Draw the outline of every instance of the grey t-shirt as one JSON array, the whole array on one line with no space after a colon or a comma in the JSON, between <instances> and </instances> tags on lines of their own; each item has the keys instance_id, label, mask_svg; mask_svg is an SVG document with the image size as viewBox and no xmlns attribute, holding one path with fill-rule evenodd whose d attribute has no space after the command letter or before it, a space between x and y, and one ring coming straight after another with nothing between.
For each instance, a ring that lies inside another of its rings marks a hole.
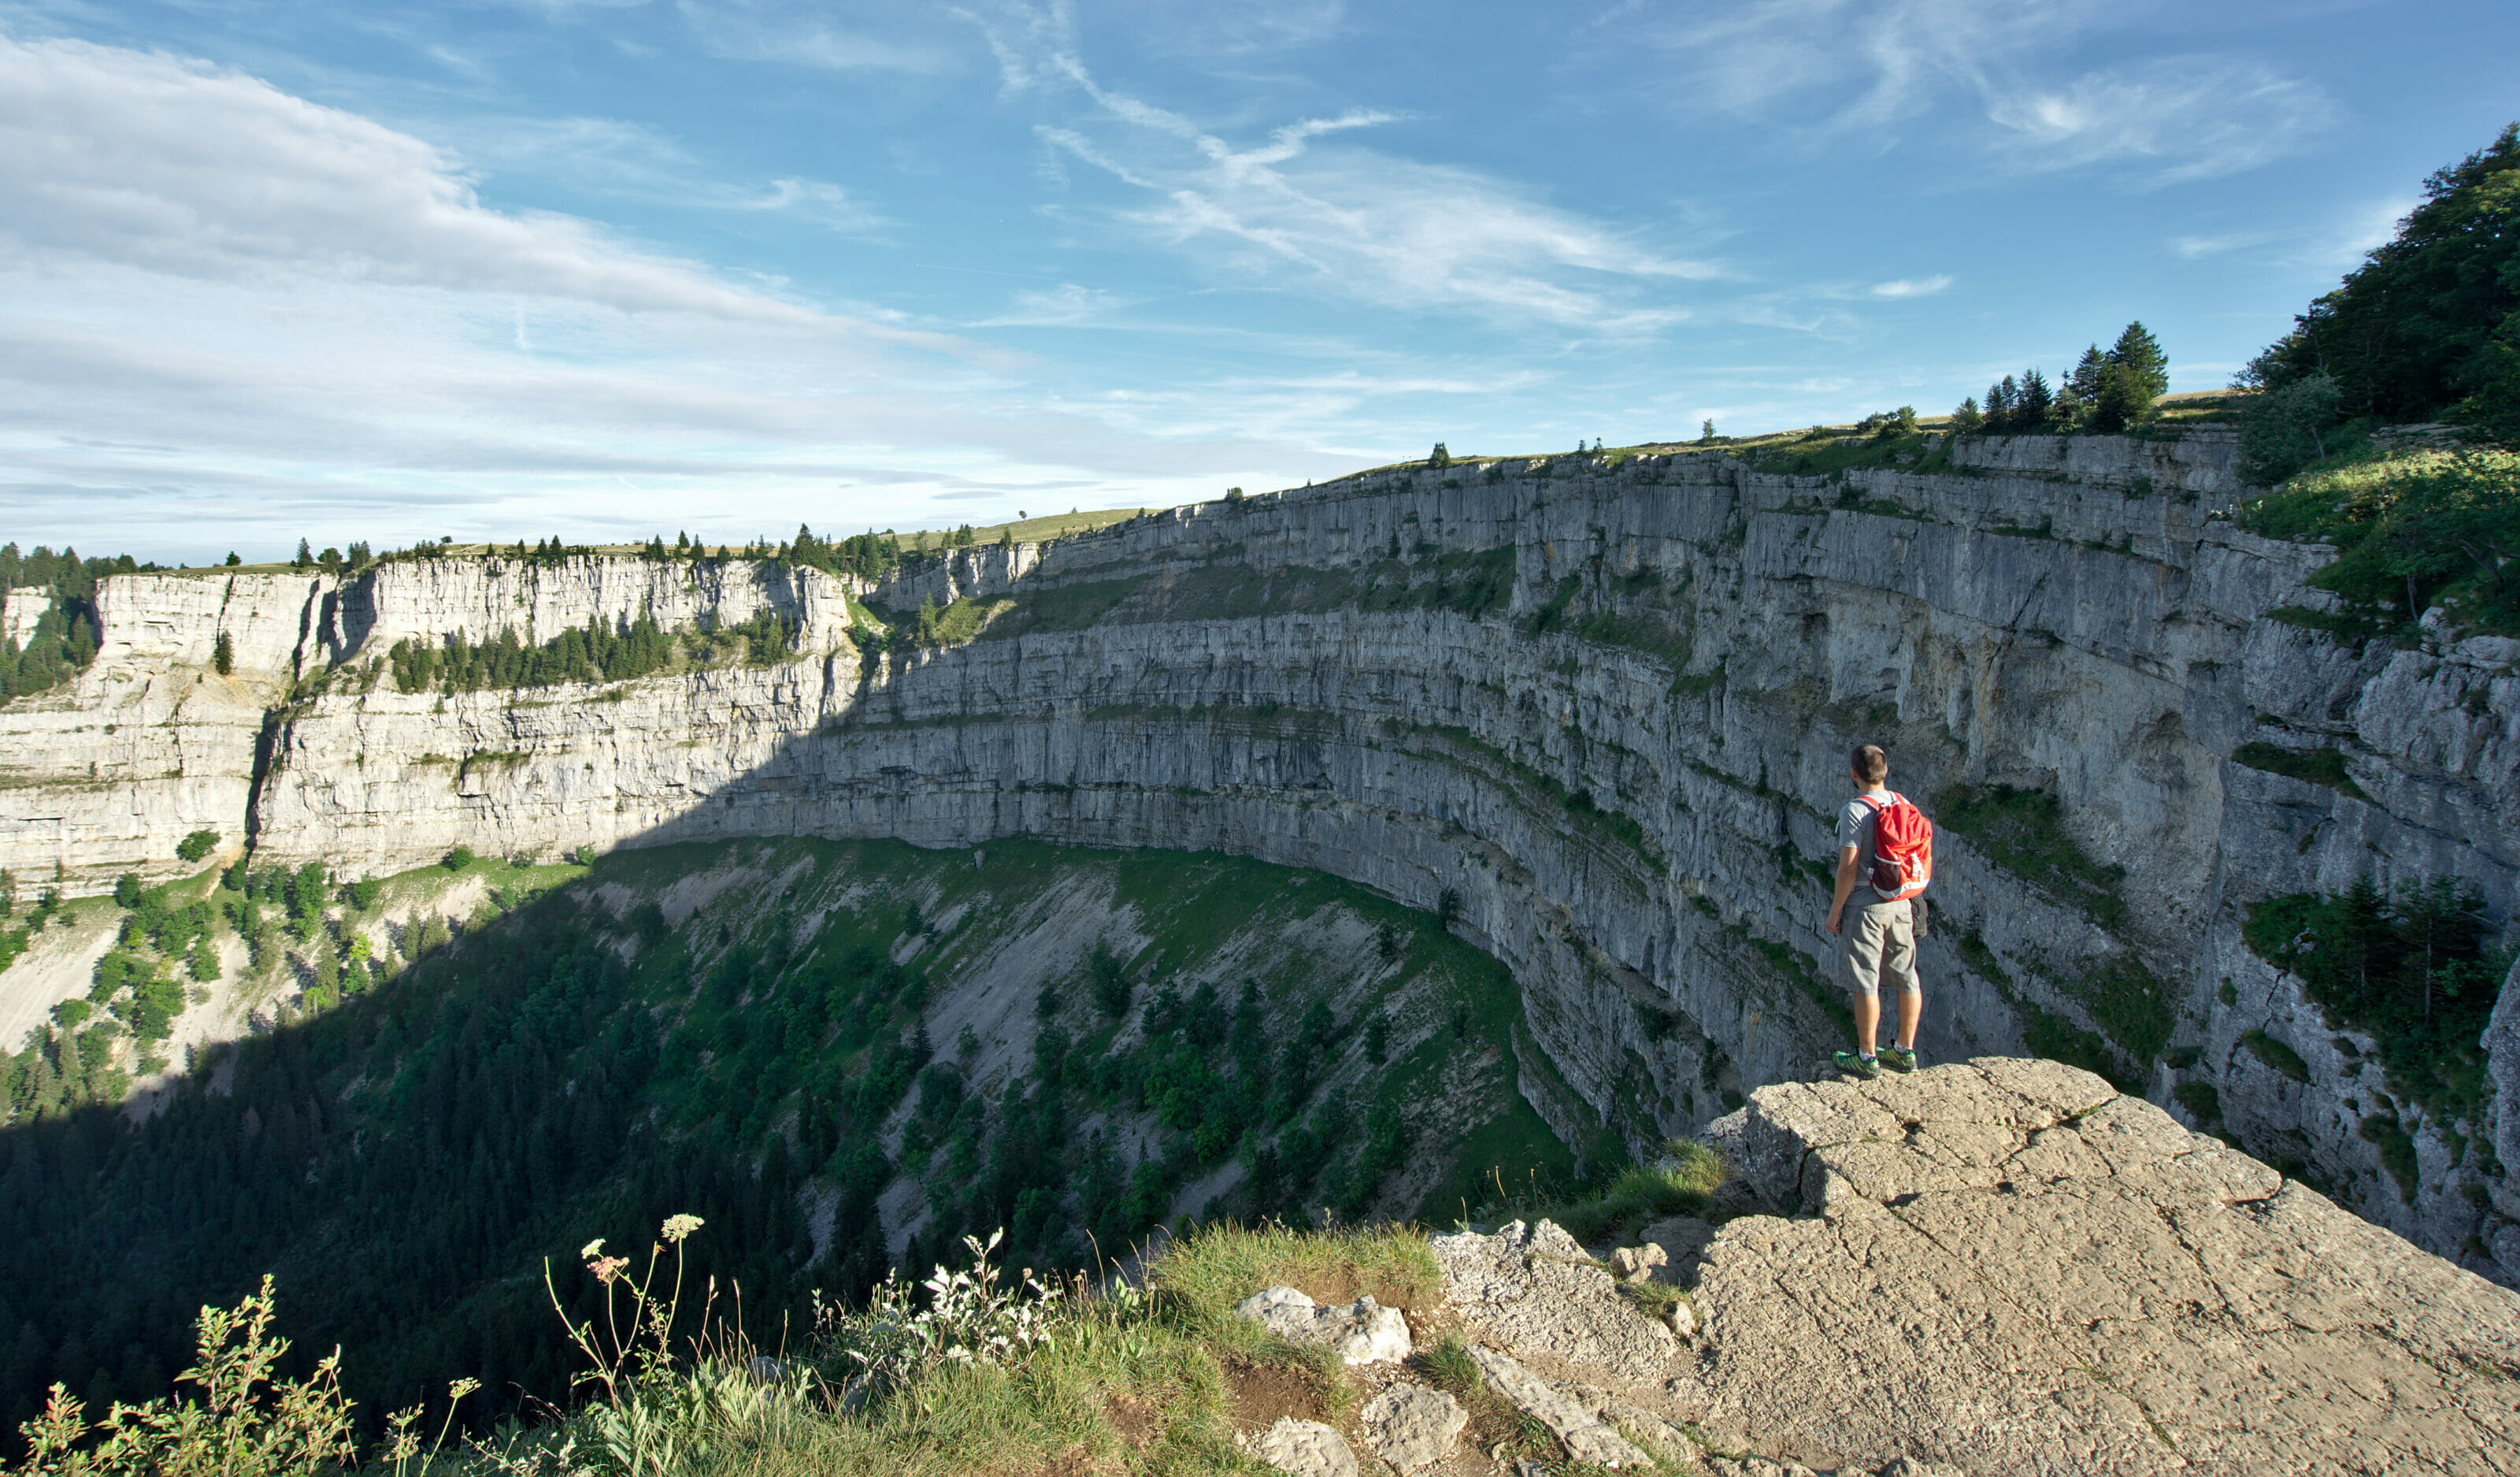
<instances>
[{"instance_id":1,"label":"grey t-shirt","mask_svg":"<svg viewBox=\"0 0 2520 1477\"><path fill-rule=\"evenodd\" d=\"M1859 864L1868 861L1872 852L1872 829L1877 810L1860 798L1849 801L1842 809L1837 824L1837 843L1840 849L1857 848ZM1886 806L1895 793L1884 787L1876 787L1863 793Z\"/></svg>"}]
</instances>

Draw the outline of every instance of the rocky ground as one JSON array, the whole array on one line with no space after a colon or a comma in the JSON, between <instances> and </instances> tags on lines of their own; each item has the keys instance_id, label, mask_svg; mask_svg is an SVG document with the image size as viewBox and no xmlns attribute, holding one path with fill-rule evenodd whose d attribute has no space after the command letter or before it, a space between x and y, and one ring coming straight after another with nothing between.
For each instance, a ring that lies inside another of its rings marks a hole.
<instances>
[{"instance_id":1,"label":"rocky ground","mask_svg":"<svg viewBox=\"0 0 2520 1477\"><path fill-rule=\"evenodd\" d=\"M1548 1428L1576 1462L1740 1474L2093 1473L2520 1472L2520 1296L2427 1254L2088 1073L2047 1061L1985 1059L1869 1083L1785 1084L1762 1089L1713 1133L1734 1163L1732 1219L1654 1227L1645 1248L1585 1249L1550 1222L1434 1237L1445 1306L1412 1314L1423 1347L1440 1328L1462 1338L1485 1387ZM1421 1368L1358 1359L1370 1342L1352 1336L1388 1309L1305 1310L1322 1339L1343 1338L1366 1398L1336 1424L1285 1416L1251 1436L1254 1454L1300 1477L1377 1471L1476 1475L1522 1464L1481 1451L1457 1401L1417 1381ZM1292 1325L1282 1298L1252 1312Z\"/></svg>"}]
</instances>

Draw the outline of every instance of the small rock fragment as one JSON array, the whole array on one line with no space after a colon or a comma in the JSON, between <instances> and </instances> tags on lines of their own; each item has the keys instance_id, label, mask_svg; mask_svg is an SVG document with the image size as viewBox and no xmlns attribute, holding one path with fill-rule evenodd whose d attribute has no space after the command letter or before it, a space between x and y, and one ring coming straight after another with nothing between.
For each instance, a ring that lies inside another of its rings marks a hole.
<instances>
[{"instance_id":1,"label":"small rock fragment","mask_svg":"<svg viewBox=\"0 0 2520 1477\"><path fill-rule=\"evenodd\" d=\"M1610 1264L1613 1274L1625 1282L1640 1283L1649 1279L1653 1269L1668 1265L1669 1257L1664 1248L1658 1244L1648 1243L1638 1247L1619 1247L1611 1253Z\"/></svg>"},{"instance_id":2,"label":"small rock fragment","mask_svg":"<svg viewBox=\"0 0 2520 1477\"><path fill-rule=\"evenodd\" d=\"M1674 1303L1664 1316L1665 1323L1678 1338L1687 1339L1693 1337L1697 1331L1698 1324L1692 1308L1685 1301Z\"/></svg>"},{"instance_id":3,"label":"small rock fragment","mask_svg":"<svg viewBox=\"0 0 2520 1477\"><path fill-rule=\"evenodd\" d=\"M1404 1473L1440 1462L1451 1454L1469 1412L1450 1395L1404 1381L1392 1384L1366 1404L1361 1413L1364 1430L1376 1454Z\"/></svg>"},{"instance_id":4,"label":"small rock fragment","mask_svg":"<svg viewBox=\"0 0 2520 1477\"><path fill-rule=\"evenodd\" d=\"M1292 1287L1280 1285L1268 1288L1245 1299L1237 1306L1237 1315L1255 1320L1283 1337L1296 1337L1287 1328L1310 1328L1312 1311L1317 1307L1309 1296Z\"/></svg>"},{"instance_id":5,"label":"small rock fragment","mask_svg":"<svg viewBox=\"0 0 2520 1477\"><path fill-rule=\"evenodd\" d=\"M1335 1428L1317 1422L1282 1416L1268 1431L1249 1445L1257 1455L1289 1477L1358 1477L1359 1467L1353 1453Z\"/></svg>"},{"instance_id":6,"label":"small rock fragment","mask_svg":"<svg viewBox=\"0 0 2520 1477\"><path fill-rule=\"evenodd\" d=\"M1238 1314L1261 1323L1270 1332L1293 1342L1328 1345L1349 1364L1398 1362L1409 1358L1414 1348L1404 1315L1399 1310L1382 1308L1369 1294L1348 1305L1319 1306L1298 1289L1277 1285L1247 1298L1236 1307Z\"/></svg>"}]
</instances>

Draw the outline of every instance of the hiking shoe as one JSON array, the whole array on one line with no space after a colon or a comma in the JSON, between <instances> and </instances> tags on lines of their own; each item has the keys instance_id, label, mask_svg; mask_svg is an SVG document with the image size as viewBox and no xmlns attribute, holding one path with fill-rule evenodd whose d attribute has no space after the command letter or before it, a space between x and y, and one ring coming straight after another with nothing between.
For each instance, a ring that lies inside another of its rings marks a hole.
<instances>
[{"instance_id":1,"label":"hiking shoe","mask_svg":"<svg viewBox=\"0 0 2520 1477\"><path fill-rule=\"evenodd\" d=\"M1833 1055L1833 1064L1842 1072L1855 1077L1869 1080L1880 1078L1880 1066L1875 1059L1839 1049Z\"/></svg>"},{"instance_id":2,"label":"hiking shoe","mask_svg":"<svg viewBox=\"0 0 2520 1477\"><path fill-rule=\"evenodd\" d=\"M1880 1065L1891 1070L1903 1073L1912 1073L1918 1069L1919 1063L1917 1052L1894 1045L1881 1048L1879 1056Z\"/></svg>"}]
</instances>

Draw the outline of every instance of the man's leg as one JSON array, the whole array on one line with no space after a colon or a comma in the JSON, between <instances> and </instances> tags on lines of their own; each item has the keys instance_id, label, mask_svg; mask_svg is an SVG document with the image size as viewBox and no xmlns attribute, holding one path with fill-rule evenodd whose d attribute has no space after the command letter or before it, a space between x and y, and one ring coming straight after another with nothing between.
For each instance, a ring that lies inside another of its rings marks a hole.
<instances>
[{"instance_id":1,"label":"man's leg","mask_svg":"<svg viewBox=\"0 0 2520 1477\"><path fill-rule=\"evenodd\" d=\"M1884 909L1885 925L1877 989L1897 993L1897 1043L1902 1052L1913 1052L1922 1009L1921 984L1917 974L1917 952L1911 909L1895 907Z\"/></svg>"},{"instance_id":2,"label":"man's leg","mask_svg":"<svg viewBox=\"0 0 2520 1477\"><path fill-rule=\"evenodd\" d=\"M1880 1009L1878 994L1858 991L1853 992L1852 1003L1855 1023L1856 1048L1860 1054L1870 1055L1876 1050ZM1908 1041L1913 1039L1915 1009L1908 1003L1916 996L1901 996L1901 1028Z\"/></svg>"}]
</instances>

